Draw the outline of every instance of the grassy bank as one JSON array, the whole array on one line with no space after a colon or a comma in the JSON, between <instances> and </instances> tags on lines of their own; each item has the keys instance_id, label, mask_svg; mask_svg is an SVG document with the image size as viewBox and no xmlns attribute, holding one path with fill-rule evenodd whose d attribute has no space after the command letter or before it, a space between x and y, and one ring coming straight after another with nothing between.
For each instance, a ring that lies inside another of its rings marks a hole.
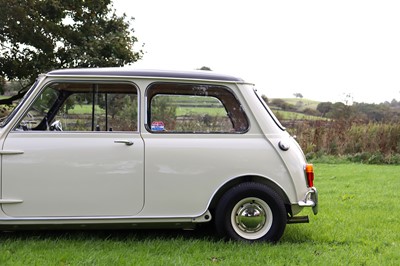
<instances>
[{"instance_id":1,"label":"grassy bank","mask_svg":"<svg viewBox=\"0 0 400 266\"><path fill-rule=\"evenodd\" d=\"M237 242L224 242L215 238L212 230L203 228L193 231L159 230L127 231L113 231L21 232L0 233L0 265L400 265L400 222L400 209L398 193L400 189L400 166L349 164L320 164L315 164L316 172L316 184L320 193L320 213L314 217L309 209L305 213L310 215L310 224L289 224L282 239L277 245L263 244L248 244Z\"/></svg>"}]
</instances>

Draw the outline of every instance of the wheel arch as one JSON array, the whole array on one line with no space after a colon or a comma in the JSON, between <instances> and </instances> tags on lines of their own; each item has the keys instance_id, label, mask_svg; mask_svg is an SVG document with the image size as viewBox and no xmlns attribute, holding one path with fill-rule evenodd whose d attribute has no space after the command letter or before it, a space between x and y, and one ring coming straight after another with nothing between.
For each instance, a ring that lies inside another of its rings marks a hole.
<instances>
[{"instance_id":1,"label":"wheel arch","mask_svg":"<svg viewBox=\"0 0 400 266\"><path fill-rule=\"evenodd\" d=\"M266 185L277 193L283 201L286 208L287 212L291 214L290 201L283 189L274 182L267 178L261 176L253 175L247 175L245 176L241 176L233 179L229 181L222 185L214 195L209 205L209 210L213 213L219 201L224 194L230 189L242 183L251 182L259 183Z\"/></svg>"}]
</instances>

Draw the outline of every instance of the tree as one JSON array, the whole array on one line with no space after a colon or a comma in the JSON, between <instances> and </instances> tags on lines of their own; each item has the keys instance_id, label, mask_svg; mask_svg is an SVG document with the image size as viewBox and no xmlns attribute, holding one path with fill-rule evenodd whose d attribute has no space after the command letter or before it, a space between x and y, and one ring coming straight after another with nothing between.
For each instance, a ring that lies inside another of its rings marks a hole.
<instances>
[{"instance_id":1,"label":"tree","mask_svg":"<svg viewBox=\"0 0 400 266\"><path fill-rule=\"evenodd\" d=\"M285 101L281 99L277 98L275 100L274 98L270 104L271 106L275 106L280 108L285 111L295 110L293 109L295 109L293 105L288 103Z\"/></svg>"},{"instance_id":2,"label":"tree","mask_svg":"<svg viewBox=\"0 0 400 266\"><path fill-rule=\"evenodd\" d=\"M303 95L300 93L294 93L293 95L297 98L303 98Z\"/></svg>"},{"instance_id":3,"label":"tree","mask_svg":"<svg viewBox=\"0 0 400 266\"><path fill-rule=\"evenodd\" d=\"M400 105L400 101L399 103L396 99L392 99L391 103L390 101L390 106L393 107L399 107Z\"/></svg>"},{"instance_id":4,"label":"tree","mask_svg":"<svg viewBox=\"0 0 400 266\"><path fill-rule=\"evenodd\" d=\"M265 102L266 103L268 104L269 102L269 100L267 96L263 94L262 96L261 94L261 97Z\"/></svg>"},{"instance_id":5,"label":"tree","mask_svg":"<svg viewBox=\"0 0 400 266\"><path fill-rule=\"evenodd\" d=\"M337 103L333 103L332 106L331 110L329 113L329 117L336 119L348 119L351 117L352 113L350 107L351 109L351 107L341 102L335 102Z\"/></svg>"},{"instance_id":6,"label":"tree","mask_svg":"<svg viewBox=\"0 0 400 266\"><path fill-rule=\"evenodd\" d=\"M331 111L333 107L333 104L330 102L322 102L317 105L317 109L322 115L322 117L326 117L324 116Z\"/></svg>"},{"instance_id":7,"label":"tree","mask_svg":"<svg viewBox=\"0 0 400 266\"><path fill-rule=\"evenodd\" d=\"M206 66L202 66L202 67L197 70L213 71L212 70L212 69Z\"/></svg>"},{"instance_id":8,"label":"tree","mask_svg":"<svg viewBox=\"0 0 400 266\"><path fill-rule=\"evenodd\" d=\"M364 115L368 121L379 122L381 122L385 120L391 120L395 115L396 117L395 113L392 113L391 110L390 105L386 105L385 103L378 104L360 103L354 103L353 105L353 109L358 113L364 114Z\"/></svg>"},{"instance_id":9,"label":"tree","mask_svg":"<svg viewBox=\"0 0 400 266\"><path fill-rule=\"evenodd\" d=\"M5 84L6 84L4 79L1 75L0 77L0 95L3 95L5 90Z\"/></svg>"},{"instance_id":10,"label":"tree","mask_svg":"<svg viewBox=\"0 0 400 266\"><path fill-rule=\"evenodd\" d=\"M143 51L133 52L133 46L137 41L130 24L134 18L127 19L126 15L118 16L112 8L111 0L86 1L82 0L44 0L40 1L32 0L0 0L2 11L0 18L0 75L10 80L22 80L27 79L32 82L39 74L54 69L72 67L94 67L121 66L140 60Z\"/></svg>"}]
</instances>

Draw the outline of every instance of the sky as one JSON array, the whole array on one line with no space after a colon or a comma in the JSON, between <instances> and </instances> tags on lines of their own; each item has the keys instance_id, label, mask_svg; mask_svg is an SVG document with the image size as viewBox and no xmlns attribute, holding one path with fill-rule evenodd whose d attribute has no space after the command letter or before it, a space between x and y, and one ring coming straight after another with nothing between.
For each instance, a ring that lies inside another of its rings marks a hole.
<instances>
[{"instance_id":1,"label":"sky","mask_svg":"<svg viewBox=\"0 0 400 266\"><path fill-rule=\"evenodd\" d=\"M129 17L133 17L134 36L138 38L137 50L141 49L145 52L141 60L133 64L134 68L188 70L198 69L206 65L214 71L238 76L255 85L257 89L270 98L290 98L295 93L301 93L304 98L320 101L339 101L375 103L400 99L400 1L392 0L337 0L333 1L317 0L289 0L283 1L261 0L257 1L229 0L113 0L114 6L118 14L124 13Z\"/></svg>"}]
</instances>

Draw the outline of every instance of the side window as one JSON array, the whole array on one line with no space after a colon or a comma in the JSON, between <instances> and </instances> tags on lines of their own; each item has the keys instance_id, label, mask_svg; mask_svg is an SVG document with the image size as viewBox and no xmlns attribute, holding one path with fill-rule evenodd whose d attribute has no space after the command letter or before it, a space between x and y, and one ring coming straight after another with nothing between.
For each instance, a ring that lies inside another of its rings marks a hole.
<instances>
[{"instance_id":1,"label":"side window","mask_svg":"<svg viewBox=\"0 0 400 266\"><path fill-rule=\"evenodd\" d=\"M160 133L242 133L248 130L248 121L236 97L226 88L222 86L208 85L179 84L167 83L158 83L152 85L148 90L148 101L147 124L150 131Z\"/></svg>"},{"instance_id":2,"label":"side window","mask_svg":"<svg viewBox=\"0 0 400 266\"><path fill-rule=\"evenodd\" d=\"M49 112L51 107L55 105L55 104L59 98L59 91L54 89L48 86L35 101L31 106L28 112L23 119L14 130L23 131L30 130L42 127L41 124L48 125L47 116Z\"/></svg>"},{"instance_id":3,"label":"side window","mask_svg":"<svg viewBox=\"0 0 400 266\"><path fill-rule=\"evenodd\" d=\"M126 84L98 84L76 83L55 83L45 88L39 96L37 97L24 117L14 130L23 131L31 130L40 131L44 131L48 130L53 131L137 131L138 109L138 104L137 91L134 86Z\"/></svg>"}]
</instances>

